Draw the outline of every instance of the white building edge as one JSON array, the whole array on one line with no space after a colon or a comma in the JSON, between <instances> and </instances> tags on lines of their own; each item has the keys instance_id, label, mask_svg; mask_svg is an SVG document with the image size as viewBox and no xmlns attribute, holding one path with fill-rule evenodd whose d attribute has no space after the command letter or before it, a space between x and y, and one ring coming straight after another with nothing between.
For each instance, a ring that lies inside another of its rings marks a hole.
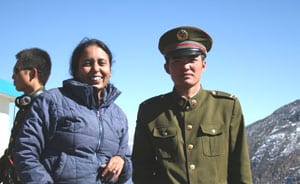
<instances>
[{"instance_id":1,"label":"white building edge","mask_svg":"<svg viewBox=\"0 0 300 184\"><path fill-rule=\"evenodd\" d=\"M12 83L9 82L2 79L0 79L0 156L3 154L8 145L12 124L15 114L18 109L14 104L14 101L16 97L21 95L22 93L17 92L14 87Z\"/></svg>"}]
</instances>

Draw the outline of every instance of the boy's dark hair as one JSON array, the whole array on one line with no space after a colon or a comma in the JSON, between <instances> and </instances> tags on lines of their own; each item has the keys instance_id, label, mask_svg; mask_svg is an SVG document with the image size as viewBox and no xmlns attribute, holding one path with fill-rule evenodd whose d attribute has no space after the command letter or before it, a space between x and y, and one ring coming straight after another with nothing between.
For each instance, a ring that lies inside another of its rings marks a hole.
<instances>
[{"instance_id":1,"label":"boy's dark hair","mask_svg":"<svg viewBox=\"0 0 300 184\"><path fill-rule=\"evenodd\" d=\"M49 54L45 51L39 48L28 48L30 49L25 49L16 54L16 58L22 67L25 68L29 69L32 68L36 68L38 71L38 78L41 84L44 85L45 85L48 80L49 77L51 72L51 60Z\"/></svg>"}]
</instances>

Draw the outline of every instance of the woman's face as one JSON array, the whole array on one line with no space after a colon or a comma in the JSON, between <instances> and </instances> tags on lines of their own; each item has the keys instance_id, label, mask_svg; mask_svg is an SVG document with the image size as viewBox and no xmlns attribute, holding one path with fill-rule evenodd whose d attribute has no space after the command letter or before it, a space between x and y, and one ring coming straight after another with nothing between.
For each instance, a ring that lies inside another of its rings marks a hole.
<instances>
[{"instance_id":1,"label":"woman's face","mask_svg":"<svg viewBox=\"0 0 300 184\"><path fill-rule=\"evenodd\" d=\"M79 65L78 70L76 76L81 82L86 83L95 87L99 89L103 89L107 84L110 78L111 74L111 68L108 54L101 48L99 46L95 45L91 45L86 48L84 53L80 59L79 60Z\"/></svg>"}]
</instances>

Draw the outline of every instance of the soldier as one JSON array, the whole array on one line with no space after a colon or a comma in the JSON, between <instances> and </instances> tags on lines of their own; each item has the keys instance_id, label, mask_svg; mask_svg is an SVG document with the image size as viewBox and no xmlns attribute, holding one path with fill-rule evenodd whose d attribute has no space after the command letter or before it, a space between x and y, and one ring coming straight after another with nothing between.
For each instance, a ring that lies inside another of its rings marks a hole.
<instances>
[{"instance_id":1,"label":"soldier","mask_svg":"<svg viewBox=\"0 0 300 184\"><path fill-rule=\"evenodd\" d=\"M199 28L187 26L172 29L163 34L159 41L159 49L165 58L164 69L170 75L174 85L173 91L166 94L154 97L147 100L140 104L138 114L134 140L132 160L133 162L133 181L137 184L166 184L177 183L181 184L248 183L252 183L250 164L246 134L243 116L239 100L235 97L224 92L218 91L206 90L202 87L200 82L201 76L206 66L206 56L212 46L212 38L205 32Z\"/></svg>"},{"instance_id":2,"label":"soldier","mask_svg":"<svg viewBox=\"0 0 300 184\"><path fill-rule=\"evenodd\" d=\"M34 99L44 91L44 87L49 77L51 69L51 62L50 57L47 52L38 48L28 48L30 49L25 49L19 52L16 56L17 61L14 67L12 76L16 90L24 92L24 95L16 98L15 103L19 110L17 113L11 133L10 140L8 147L5 151L5 154L1 157L0 166L0 183L8 184L21 183L16 175L13 162L12 153L12 149L16 136L19 132L21 126L29 107Z\"/></svg>"}]
</instances>

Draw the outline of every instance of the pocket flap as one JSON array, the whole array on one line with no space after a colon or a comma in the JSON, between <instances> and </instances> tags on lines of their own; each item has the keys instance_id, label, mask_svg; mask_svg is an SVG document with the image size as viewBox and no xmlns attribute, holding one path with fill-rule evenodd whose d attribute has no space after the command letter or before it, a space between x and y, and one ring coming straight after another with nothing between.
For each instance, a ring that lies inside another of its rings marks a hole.
<instances>
[{"instance_id":1,"label":"pocket flap","mask_svg":"<svg viewBox=\"0 0 300 184\"><path fill-rule=\"evenodd\" d=\"M204 134L213 135L211 136L216 135L222 134L224 124L222 123L209 123L205 124L202 124L200 125L201 129Z\"/></svg>"},{"instance_id":2,"label":"pocket flap","mask_svg":"<svg viewBox=\"0 0 300 184\"><path fill-rule=\"evenodd\" d=\"M154 128L153 129L153 136L159 138L166 138L173 137L177 135L177 131L176 127L156 127Z\"/></svg>"}]
</instances>

